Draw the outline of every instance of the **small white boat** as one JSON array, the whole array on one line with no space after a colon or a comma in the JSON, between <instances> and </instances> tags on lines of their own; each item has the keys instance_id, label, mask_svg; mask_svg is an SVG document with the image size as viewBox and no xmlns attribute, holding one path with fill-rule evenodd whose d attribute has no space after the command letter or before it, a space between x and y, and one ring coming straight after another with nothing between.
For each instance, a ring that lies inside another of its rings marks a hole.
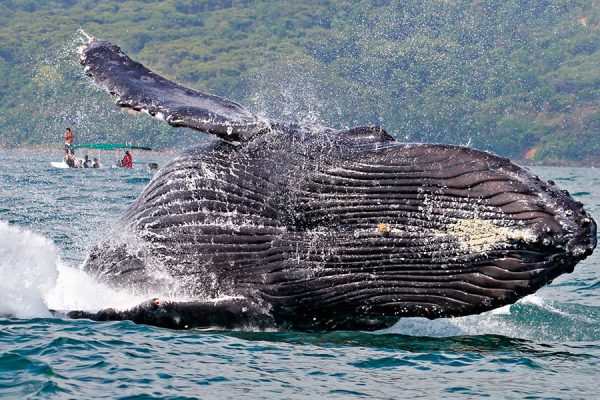
<instances>
[{"instance_id":1,"label":"small white boat","mask_svg":"<svg viewBox=\"0 0 600 400\"><path fill-rule=\"evenodd\" d=\"M59 162L51 162L51 166L55 168L65 169L70 167L63 161Z\"/></svg>"},{"instance_id":2,"label":"small white boat","mask_svg":"<svg viewBox=\"0 0 600 400\"><path fill-rule=\"evenodd\" d=\"M73 150L78 149L112 150L123 149L127 149L142 150L151 151L152 149L148 147L135 146L128 144L97 143L89 144L74 146L69 147ZM64 160L59 162L51 162L51 166L55 168L64 169L70 168L68 164ZM74 168L83 168L83 164L85 160L81 158L74 158ZM158 169L158 165L155 163L151 163L155 165L152 170ZM114 165L113 164L112 168L116 168L120 166ZM102 169L102 166L98 167Z\"/></svg>"}]
</instances>

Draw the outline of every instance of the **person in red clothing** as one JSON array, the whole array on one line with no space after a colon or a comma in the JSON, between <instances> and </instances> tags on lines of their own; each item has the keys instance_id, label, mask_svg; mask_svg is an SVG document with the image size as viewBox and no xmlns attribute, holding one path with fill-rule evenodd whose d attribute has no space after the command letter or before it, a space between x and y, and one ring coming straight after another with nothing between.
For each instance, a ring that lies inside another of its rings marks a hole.
<instances>
[{"instance_id":1,"label":"person in red clothing","mask_svg":"<svg viewBox=\"0 0 600 400\"><path fill-rule=\"evenodd\" d=\"M63 135L63 136L65 140L65 154L69 154L74 155L74 151L72 148L75 137L75 135L68 126L65 131Z\"/></svg>"},{"instance_id":2,"label":"person in red clothing","mask_svg":"<svg viewBox=\"0 0 600 400\"><path fill-rule=\"evenodd\" d=\"M126 151L124 156L121 162L121 166L124 168L132 168L133 161L132 157L129 152L130 151Z\"/></svg>"}]
</instances>

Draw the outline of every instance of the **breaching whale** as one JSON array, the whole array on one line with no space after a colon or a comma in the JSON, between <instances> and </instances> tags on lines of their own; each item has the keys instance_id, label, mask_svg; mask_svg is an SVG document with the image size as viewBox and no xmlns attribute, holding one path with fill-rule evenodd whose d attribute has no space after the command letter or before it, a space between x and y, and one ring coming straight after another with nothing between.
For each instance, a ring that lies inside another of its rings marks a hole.
<instances>
[{"instance_id":1,"label":"breaching whale","mask_svg":"<svg viewBox=\"0 0 600 400\"><path fill-rule=\"evenodd\" d=\"M515 302L572 269L596 247L596 224L582 206L565 191L496 155L460 146L437 144L400 143L379 126L338 130L316 126L302 126L258 118L235 102L181 86L160 76L126 56L119 47L107 41L93 39L81 48L81 62L87 75L118 98L117 105L145 112L175 127L186 127L217 136L217 140L189 149L163 167L115 224L113 232L90 252L83 269L104 283L150 296L157 293L179 301L154 298L129 310L72 311L68 317L101 320L127 320L171 328L212 327L238 328L248 326L306 330L357 329L371 330L389 327L400 318L420 316L430 318L475 314Z\"/></svg>"}]
</instances>

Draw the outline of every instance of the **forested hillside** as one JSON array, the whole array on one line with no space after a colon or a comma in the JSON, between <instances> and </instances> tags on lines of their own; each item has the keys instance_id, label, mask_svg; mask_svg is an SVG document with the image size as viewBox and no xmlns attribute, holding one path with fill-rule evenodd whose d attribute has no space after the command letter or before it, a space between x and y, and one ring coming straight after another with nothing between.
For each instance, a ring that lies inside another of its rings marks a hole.
<instances>
[{"instance_id":1,"label":"forested hillside","mask_svg":"<svg viewBox=\"0 0 600 400\"><path fill-rule=\"evenodd\" d=\"M271 118L319 123L333 127L380 124L400 140L467 144L517 159L530 158L543 161L570 160L600 163L600 1L574 0L429 0L314 1L206 0L123 1L93 0L3 0L0 4L0 144L7 147L57 143L65 126L73 127L80 142L120 139L163 148L195 140L203 134L173 129L146 116L127 115L85 78L77 59L78 29L120 45L126 53L162 75L189 86L233 99L253 111Z\"/></svg>"}]
</instances>

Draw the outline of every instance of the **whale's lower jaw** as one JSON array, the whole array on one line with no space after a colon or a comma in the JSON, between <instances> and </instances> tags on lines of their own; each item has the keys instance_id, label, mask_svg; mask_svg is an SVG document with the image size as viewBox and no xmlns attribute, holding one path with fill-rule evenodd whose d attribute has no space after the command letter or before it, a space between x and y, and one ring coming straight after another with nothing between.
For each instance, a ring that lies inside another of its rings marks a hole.
<instances>
[{"instance_id":1,"label":"whale's lower jaw","mask_svg":"<svg viewBox=\"0 0 600 400\"><path fill-rule=\"evenodd\" d=\"M111 321L130 320L136 323L153 325L173 329L189 329L193 328L262 330L267 329L312 331L327 330L376 330L390 327L403 317L420 317L433 318L464 316L483 312L512 303L524 296L532 293L575 264L574 260L554 259L551 265L536 265L544 268L519 271L514 270L514 263L510 262L503 266L500 261L493 266L481 266L480 271L491 272L498 279L501 275L505 280L494 279L480 272L472 273L473 278L453 281L434 279L419 281L416 276L409 281L401 281L398 276L385 276L378 282L357 280L350 282L341 278L337 284L332 284L332 279L327 279L327 286L315 279L305 282L306 291L293 296L285 295L275 296L256 290L248 296L225 296L217 298L177 301L154 298L128 310L107 309L96 312L74 311L54 314L75 319L85 318L97 321ZM268 292L273 293L273 285L261 287Z\"/></svg>"},{"instance_id":2,"label":"whale's lower jaw","mask_svg":"<svg viewBox=\"0 0 600 400\"><path fill-rule=\"evenodd\" d=\"M203 299L179 301L154 299L145 302L129 310L118 310L108 309L97 312L76 311L66 312L59 315L77 319L84 318L100 321L131 320L136 323L145 324L174 329L187 329L194 328L263 330L268 329L314 331L325 330L376 330L390 327L403 317L425 317L430 319L477 314L512 303L536 290L575 265L576 259L555 258L551 261L531 265L529 270L522 268L516 269L514 260L479 266L478 271L461 277L448 275L446 279L432 273L427 279L424 272L419 276L382 275L378 281L356 279L351 281L343 277L322 279L314 278L301 285L306 289L293 295L285 294L273 295L276 285L258 285L254 291L246 291L248 296L225 296L218 299ZM119 286L137 289L133 283L140 270L131 269L129 279L113 280ZM148 291L149 280L138 281Z\"/></svg>"},{"instance_id":3,"label":"whale's lower jaw","mask_svg":"<svg viewBox=\"0 0 600 400\"><path fill-rule=\"evenodd\" d=\"M387 328L404 317L423 317L431 319L474 315L514 303L525 296L533 293L566 271L571 271L579 259L559 256L542 261L524 264L511 257L492 261L484 260L463 270L447 270L444 274L431 270L418 273L381 273L376 280L360 274L349 280L348 275L327 277L320 280L316 278L307 281L289 296L290 289L281 290L275 285L265 286L264 298L272 305L277 320L294 329L322 329L326 330L345 329L369 330Z\"/></svg>"},{"instance_id":4,"label":"whale's lower jaw","mask_svg":"<svg viewBox=\"0 0 600 400\"><path fill-rule=\"evenodd\" d=\"M240 314L239 318L225 318L229 327L255 326L302 330L325 330L348 329L372 330L389 327L403 317L419 317L434 318L463 316L477 314L512 303L525 296L534 292L566 271L571 271L579 259L560 256L549 257L529 250L525 255L507 251L500 257L475 261L462 265L456 261L454 266L444 265L443 269L436 269L433 263L416 271L415 265L394 266L382 265L368 270L366 261L357 273L348 266L342 274L339 267L330 269L323 267L317 275L310 269L296 265L293 274L305 278L291 279L289 274L282 274L274 265L264 264L273 272L264 273L262 282L241 281L220 292L235 298L241 296L250 300L255 311ZM157 293L170 293L178 297L172 285L150 275L138 259L127 258L128 267L121 274L97 276L112 285L152 296ZM187 313L176 314L179 322L156 322L154 318L142 317L143 309L138 310L138 321L172 328L195 327L207 327L204 323L220 319L201 318L195 321L189 318L207 311L203 299L218 297L218 293L191 294L187 292L184 296L198 299L197 310L192 313L195 304L187 302ZM204 288L207 277L200 274L177 278L176 283Z\"/></svg>"}]
</instances>

